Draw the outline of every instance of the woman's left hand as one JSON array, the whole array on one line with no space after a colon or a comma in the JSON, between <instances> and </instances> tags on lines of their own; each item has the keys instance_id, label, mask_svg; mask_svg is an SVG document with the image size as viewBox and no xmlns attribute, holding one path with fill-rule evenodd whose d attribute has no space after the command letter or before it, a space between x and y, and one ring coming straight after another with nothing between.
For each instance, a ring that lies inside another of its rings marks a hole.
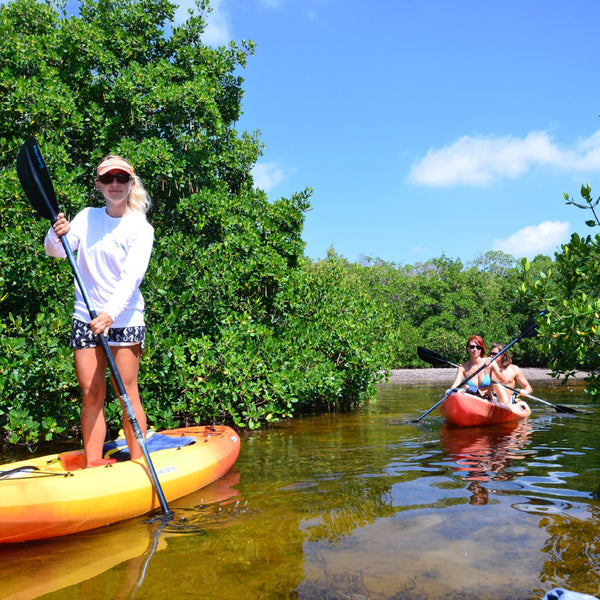
<instances>
[{"instance_id":1,"label":"woman's left hand","mask_svg":"<svg viewBox=\"0 0 600 600\"><path fill-rule=\"evenodd\" d=\"M103 311L98 314L99 315L89 323L90 327L95 335L98 335L102 333L107 334L113 322L113 320L109 314Z\"/></svg>"}]
</instances>

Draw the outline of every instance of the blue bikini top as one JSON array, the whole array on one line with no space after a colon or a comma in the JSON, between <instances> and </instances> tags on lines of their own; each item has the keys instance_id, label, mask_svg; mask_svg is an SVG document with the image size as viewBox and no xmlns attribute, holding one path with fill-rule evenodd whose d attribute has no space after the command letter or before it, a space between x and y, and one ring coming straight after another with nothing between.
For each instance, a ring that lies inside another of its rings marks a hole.
<instances>
[{"instance_id":1,"label":"blue bikini top","mask_svg":"<svg viewBox=\"0 0 600 600\"><path fill-rule=\"evenodd\" d=\"M484 376L483 380L479 387L480 388L486 388L491 386L492 385L492 381L489 375L486 373ZM469 378L466 383L473 385L471 382L470 378Z\"/></svg>"}]
</instances>

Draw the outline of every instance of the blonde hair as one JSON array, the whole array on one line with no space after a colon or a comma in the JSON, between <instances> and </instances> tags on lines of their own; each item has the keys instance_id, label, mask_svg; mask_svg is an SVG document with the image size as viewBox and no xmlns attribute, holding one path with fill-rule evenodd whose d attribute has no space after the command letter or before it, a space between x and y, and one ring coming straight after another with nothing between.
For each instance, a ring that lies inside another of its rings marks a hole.
<instances>
[{"instance_id":1,"label":"blonde hair","mask_svg":"<svg viewBox=\"0 0 600 600\"><path fill-rule=\"evenodd\" d=\"M130 192L128 200L128 207L134 210L142 212L146 215L151 205L151 199L140 178L134 172L134 176L135 185Z\"/></svg>"},{"instance_id":2,"label":"blonde hair","mask_svg":"<svg viewBox=\"0 0 600 600\"><path fill-rule=\"evenodd\" d=\"M151 199L142 181L135 171L131 163L119 155L109 154L102 159L98 164L98 167L107 160L116 159L123 161L129 165L133 174L134 185L132 187L127 202L128 208L146 214L150 208L151 204Z\"/></svg>"}]
</instances>

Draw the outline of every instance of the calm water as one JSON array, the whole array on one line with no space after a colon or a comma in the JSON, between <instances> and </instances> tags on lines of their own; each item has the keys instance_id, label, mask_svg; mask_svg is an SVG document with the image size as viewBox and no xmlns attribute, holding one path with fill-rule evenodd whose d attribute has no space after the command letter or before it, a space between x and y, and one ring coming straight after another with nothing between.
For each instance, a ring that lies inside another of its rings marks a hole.
<instances>
[{"instance_id":1,"label":"calm water","mask_svg":"<svg viewBox=\"0 0 600 600\"><path fill-rule=\"evenodd\" d=\"M533 415L525 422L511 426L469 429L447 429L436 410L418 424L408 423L440 399L440 385L388 384L379 388L377 402L356 413L299 419L244 437L237 467L223 479L196 494L171 504L177 520L164 528L143 518L63 539L0 548L0 598L99 599L108 598L238 600L274 599L323 600L478 599L527 600L541 597L545 591L559 586L594 595L600 594L600 407L589 407L581 387L536 384L534 394L556 404L570 404L586 410L584 414L564 415L531 400Z\"/></svg>"}]
</instances>

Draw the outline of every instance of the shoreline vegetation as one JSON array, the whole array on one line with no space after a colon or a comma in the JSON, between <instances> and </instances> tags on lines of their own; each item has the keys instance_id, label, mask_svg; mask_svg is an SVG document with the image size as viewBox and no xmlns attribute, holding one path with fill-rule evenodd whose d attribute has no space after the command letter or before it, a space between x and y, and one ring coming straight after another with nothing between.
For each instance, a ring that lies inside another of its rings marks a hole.
<instances>
[{"instance_id":1,"label":"shoreline vegetation","mask_svg":"<svg viewBox=\"0 0 600 600\"><path fill-rule=\"evenodd\" d=\"M414 350L425 343L456 363L465 359L464 341L475 331L486 340L511 340L544 307L551 315L541 320L538 340L524 339L512 355L518 364L547 365L569 374L572 368L591 369L590 378L576 377L571 387L584 387L591 400L600 398L596 293L600 283L594 266L600 254L599 241L576 233L554 258L541 254L529 261L493 249L467 262L444 255L408 265L367 255L352 263L331 246L324 257L313 260L305 254L304 228L314 190L310 186L275 200L257 186L251 171L265 150L259 131L238 131L244 96L244 69L256 50L249 39L217 49L201 43L207 25L201 16L175 26L161 3L113 2L85 1L86 15L64 19L58 2L15 1L0 4L0 48L12 60L4 73L4 129L0 151L0 199L3 228L12 234L0 251L0 440L32 446L74 434L80 421L80 393L68 344L73 302L73 276L61 261L42 260L41 245L49 224L34 218L13 166L25 139L35 134L49 160L48 169L70 215L90 205L88 166L113 151L128 158L152 194L154 209L147 215L157 234L144 288L148 335L138 387L150 426L169 430L188 423L226 423L248 431L296 415L351 409L373 398L380 365L403 365L407 370L392 371L389 382L424 382L443 390L454 381L452 370L429 369ZM589 184L581 187L581 202L565 194L565 203L594 212L589 227L600 224ZM122 408L115 394L104 405L111 436L122 427ZM561 385L543 368L526 376L547 386ZM105 27L118 5L121 28ZM22 66L33 69L24 90ZM73 48L86 48L73 60ZM36 97L33 106L22 98Z\"/></svg>"}]
</instances>

